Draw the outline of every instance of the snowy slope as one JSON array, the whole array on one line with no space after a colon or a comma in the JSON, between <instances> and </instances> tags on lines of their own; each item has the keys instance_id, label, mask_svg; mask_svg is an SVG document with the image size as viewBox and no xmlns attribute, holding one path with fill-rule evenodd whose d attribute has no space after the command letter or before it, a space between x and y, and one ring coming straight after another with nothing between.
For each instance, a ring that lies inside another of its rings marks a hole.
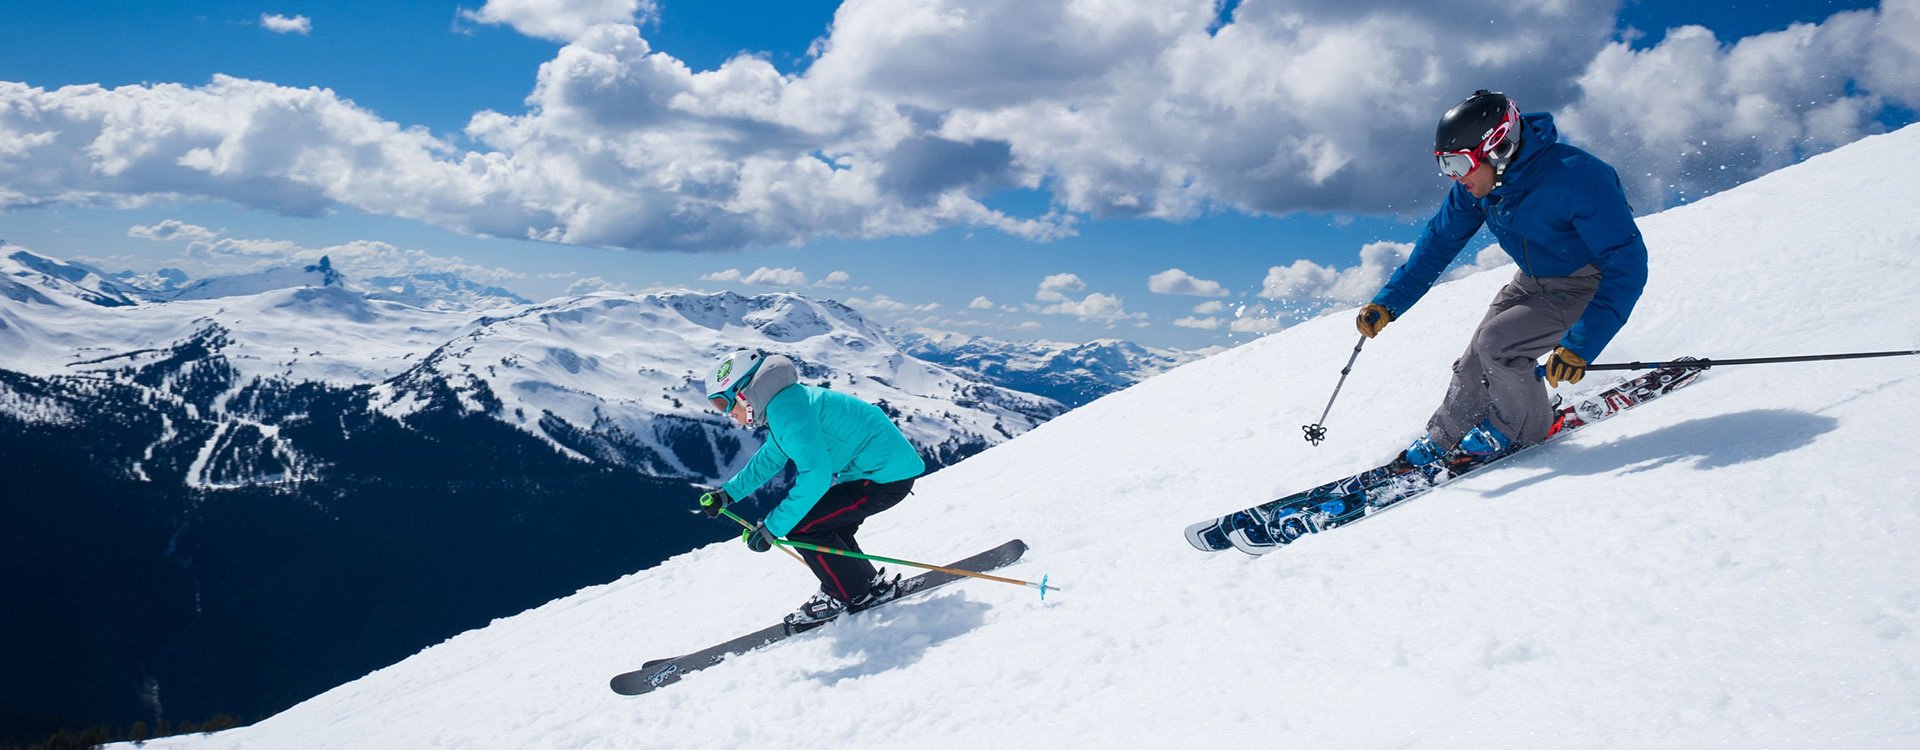
<instances>
[{"instance_id":1,"label":"snowy slope","mask_svg":"<svg viewBox=\"0 0 1920 750\"><path fill-rule=\"evenodd\" d=\"M1907 470L1919 457L1920 363L1908 358L1711 370L1689 389L1373 519L1259 559L1193 552L1179 535L1183 524L1382 460L1412 436L1440 396L1449 363L1507 271L1444 285L1367 347L1328 421L1330 441L1309 448L1298 427L1315 419L1355 338L1348 314L1336 314L1165 374L1087 406L928 479L908 502L865 525L867 550L940 562L1018 535L1033 545L1028 561L1006 572L1066 587L1043 603L1029 589L972 581L710 669L650 697L618 698L604 687L610 674L767 624L810 592L810 576L786 557L720 544L459 636L244 730L148 743L148 747L440 747L485 748L680 747L1806 747L1920 747L1920 486ZM1605 360L1903 349L1919 344L1920 126L1839 149L1707 200L1643 220L1654 263L1646 297Z\"/></svg>"}]
</instances>

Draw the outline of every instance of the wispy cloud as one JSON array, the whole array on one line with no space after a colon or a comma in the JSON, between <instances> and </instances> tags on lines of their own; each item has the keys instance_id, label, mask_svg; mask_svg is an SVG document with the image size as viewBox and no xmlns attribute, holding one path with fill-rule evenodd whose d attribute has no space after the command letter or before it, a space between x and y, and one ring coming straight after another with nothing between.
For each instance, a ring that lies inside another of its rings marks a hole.
<instances>
[{"instance_id":1,"label":"wispy cloud","mask_svg":"<svg viewBox=\"0 0 1920 750\"><path fill-rule=\"evenodd\" d=\"M731 268L702 276L701 280L721 282L729 282L763 286L794 287L801 287L807 284L806 274L797 268L773 268L762 266L749 273L743 273L739 270Z\"/></svg>"},{"instance_id":2,"label":"wispy cloud","mask_svg":"<svg viewBox=\"0 0 1920 750\"><path fill-rule=\"evenodd\" d=\"M311 262L323 255L332 257L334 264L356 277L393 276L427 273L451 273L475 281L500 284L527 278L525 273L470 262L458 256L443 256L373 240L356 240L327 246L307 246L294 241L274 238L225 236L227 230L215 230L174 219L167 219L153 225L132 225L126 233L130 237L183 244L181 256L163 261L200 277Z\"/></svg>"},{"instance_id":3,"label":"wispy cloud","mask_svg":"<svg viewBox=\"0 0 1920 750\"><path fill-rule=\"evenodd\" d=\"M883 294L868 298L851 298L846 301L848 305L864 311L888 313L920 312L924 313L938 310L941 306L937 303L926 303L918 305L913 305L895 300Z\"/></svg>"},{"instance_id":4,"label":"wispy cloud","mask_svg":"<svg viewBox=\"0 0 1920 750\"><path fill-rule=\"evenodd\" d=\"M567 287L565 294L576 295L605 291L628 292L632 290L625 285L596 276L577 279Z\"/></svg>"}]
</instances>

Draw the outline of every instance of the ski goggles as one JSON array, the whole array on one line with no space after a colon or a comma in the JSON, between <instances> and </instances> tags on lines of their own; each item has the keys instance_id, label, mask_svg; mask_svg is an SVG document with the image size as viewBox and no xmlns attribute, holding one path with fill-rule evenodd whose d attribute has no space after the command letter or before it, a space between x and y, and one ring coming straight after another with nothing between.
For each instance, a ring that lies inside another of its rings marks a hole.
<instances>
[{"instance_id":1,"label":"ski goggles","mask_svg":"<svg viewBox=\"0 0 1920 750\"><path fill-rule=\"evenodd\" d=\"M735 395L730 391L720 394L709 396L709 403L717 410L724 413L732 412L735 401Z\"/></svg>"},{"instance_id":2,"label":"ski goggles","mask_svg":"<svg viewBox=\"0 0 1920 750\"><path fill-rule=\"evenodd\" d=\"M1464 177L1479 165L1479 159L1474 148L1456 151L1438 151L1434 152L1439 165L1440 174L1451 179L1459 179Z\"/></svg>"},{"instance_id":3,"label":"ski goggles","mask_svg":"<svg viewBox=\"0 0 1920 750\"><path fill-rule=\"evenodd\" d=\"M1518 117L1510 105L1508 118L1491 130L1477 148L1434 152L1442 175L1451 179L1458 179L1466 176L1484 160L1494 160L1494 149L1505 147L1507 152L1497 157L1502 160L1511 157L1514 144L1507 138Z\"/></svg>"}]
</instances>

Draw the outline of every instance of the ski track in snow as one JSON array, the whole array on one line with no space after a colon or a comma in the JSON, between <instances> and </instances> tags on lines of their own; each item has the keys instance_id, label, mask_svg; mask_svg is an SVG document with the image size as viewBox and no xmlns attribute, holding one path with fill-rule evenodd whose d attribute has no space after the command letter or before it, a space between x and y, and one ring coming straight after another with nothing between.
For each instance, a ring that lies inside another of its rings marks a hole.
<instances>
[{"instance_id":1,"label":"ski track in snow","mask_svg":"<svg viewBox=\"0 0 1920 750\"><path fill-rule=\"evenodd\" d=\"M1316 419L1355 335L1348 314L1335 314L1175 370L1078 410L921 482L914 498L865 524L862 545L877 553L944 562L1019 536L1032 550L1004 575L1032 579L1048 573L1065 589L1042 602L1028 589L971 580L721 664L647 697L613 696L605 680L646 660L693 650L770 623L812 590L811 576L787 558L721 543L461 635L246 729L146 743L156 748L1232 747L1577 748L1920 747L1920 489L1909 468L1919 456L1920 364L1910 358L1711 369L1689 388L1437 491L1369 523L1314 536L1264 558L1194 552L1180 536L1185 524L1380 462L1414 435L1442 394L1449 364L1509 269L1442 285L1365 349L1328 420L1328 442L1308 447L1298 426ZM1647 293L1604 360L1755 356L1914 348L1920 299L1920 126L1861 141L1706 200L1641 220L1653 257Z\"/></svg>"}]
</instances>

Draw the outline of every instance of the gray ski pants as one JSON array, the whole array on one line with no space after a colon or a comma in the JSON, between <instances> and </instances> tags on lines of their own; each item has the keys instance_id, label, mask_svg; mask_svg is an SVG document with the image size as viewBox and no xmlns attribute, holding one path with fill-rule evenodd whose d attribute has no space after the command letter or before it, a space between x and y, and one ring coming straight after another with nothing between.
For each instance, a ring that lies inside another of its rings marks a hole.
<instances>
[{"instance_id":1,"label":"gray ski pants","mask_svg":"<svg viewBox=\"0 0 1920 750\"><path fill-rule=\"evenodd\" d=\"M1453 378L1442 402L1427 424L1428 435L1441 448L1452 448L1476 425L1486 419L1519 445L1543 440L1551 426L1552 412L1545 384L1535 373L1535 366L1579 319L1597 291L1601 276L1591 265L1568 277L1533 277L1520 272L1496 296L1462 356L1453 363Z\"/></svg>"}]
</instances>

